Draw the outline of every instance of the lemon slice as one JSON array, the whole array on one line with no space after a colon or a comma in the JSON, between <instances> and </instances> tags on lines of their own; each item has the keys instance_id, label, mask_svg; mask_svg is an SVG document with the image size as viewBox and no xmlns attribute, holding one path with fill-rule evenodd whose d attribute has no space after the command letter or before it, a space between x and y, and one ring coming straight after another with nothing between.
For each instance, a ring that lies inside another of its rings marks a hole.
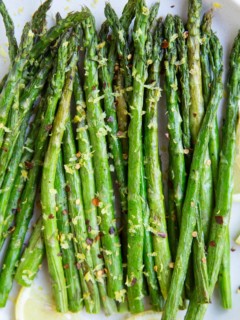
<instances>
[{"instance_id":1,"label":"lemon slice","mask_svg":"<svg viewBox=\"0 0 240 320\"><path fill-rule=\"evenodd\" d=\"M161 319L161 313L153 311L146 311L130 317L126 319L129 320L157 320Z\"/></svg>"},{"instance_id":2,"label":"lemon slice","mask_svg":"<svg viewBox=\"0 0 240 320\"><path fill-rule=\"evenodd\" d=\"M236 153L234 166L233 171L234 184L233 193L233 201L235 201L240 202L240 116L239 116L237 125L236 138ZM239 107L239 115L240 113L240 105Z\"/></svg>"},{"instance_id":3,"label":"lemon slice","mask_svg":"<svg viewBox=\"0 0 240 320\"><path fill-rule=\"evenodd\" d=\"M38 320L74 320L79 319L79 315L69 313L65 314L61 314L56 312L54 303L52 299L51 294L47 292L40 287L32 286L33 287L22 288L17 298L15 309L15 320L27 320L31 319Z\"/></svg>"}]
</instances>

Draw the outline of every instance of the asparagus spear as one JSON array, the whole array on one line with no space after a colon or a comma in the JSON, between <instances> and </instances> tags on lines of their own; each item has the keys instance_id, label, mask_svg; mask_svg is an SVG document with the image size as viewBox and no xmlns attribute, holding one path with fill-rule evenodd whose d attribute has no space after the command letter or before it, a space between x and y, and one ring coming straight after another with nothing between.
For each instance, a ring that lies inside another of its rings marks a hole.
<instances>
[{"instance_id":1,"label":"asparagus spear","mask_svg":"<svg viewBox=\"0 0 240 320\"><path fill-rule=\"evenodd\" d=\"M106 113L107 125L109 126L109 130L108 139L111 152L113 156L113 160L116 173L117 183L119 187L122 214L126 216L127 210L127 184L121 145L120 141L118 137L118 126L115 108L114 107L114 99L111 79L106 62L107 58L107 52L106 43L108 31L108 24L107 22L103 24L99 34L99 38L101 42L99 45L99 76L103 90L104 98L104 109Z\"/></svg>"},{"instance_id":2,"label":"asparagus spear","mask_svg":"<svg viewBox=\"0 0 240 320\"><path fill-rule=\"evenodd\" d=\"M97 218L97 207L93 204L95 197L95 191L94 172L92 160L92 153L86 120L86 105L84 99L83 92L78 72L75 77L74 86L74 94L76 105L76 114L74 121L77 125L77 129L76 138L78 143L80 171L80 175L82 187L82 193L85 216L85 218L87 225L88 238L90 239L95 238L90 248L97 282L101 300L106 316L116 312L116 306L114 301L107 296L106 280L101 276L103 275L104 263L100 247L100 238L96 237L99 232L99 228Z\"/></svg>"},{"instance_id":3,"label":"asparagus spear","mask_svg":"<svg viewBox=\"0 0 240 320\"><path fill-rule=\"evenodd\" d=\"M220 290L221 298L221 302L224 309L231 309L232 307L232 296L231 283L230 262L230 240L229 227L226 233L226 238L223 252L222 261L218 277L218 281Z\"/></svg>"},{"instance_id":4,"label":"asparagus spear","mask_svg":"<svg viewBox=\"0 0 240 320\"><path fill-rule=\"evenodd\" d=\"M18 202L18 213L15 228L11 238L5 258L4 264L7 266L0 274L0 305L5 305L7 298L12 286L13 275L17 261L19 260L22 246L30 219L31 219L32 213L37 187L37 183L39 176L41 167L40 166L43 160L47 145L47 141L54 117L57 104L62 93L62 89L65 79L65 75L66 69L68 48L67 44L68 34L63 39L58 51L58 54L56 64L51 81L50 81L47 92L46 112L34 146L34 155L31 162L33 167L29 170L27 178L25 182L21 196ZM17 196L16 191L14 196Z\"/></svg>"},{"instance_id":5,"label":"asparagus spear","mask_svg":"<svg viewBox=\"0 0 240 320\"><path fill-rule=\"evenodd\" d=\"M0 14L2 15L6 30L6 34L8 39L9 45L8 49L11 62L12 63L14 63L17 55L18 49L18 47L17 42L15 36L14 25L12 20L3 1L1 0L0 3Z\"/></svg>"},{"instance_id":6,"label":"asparagus spear","mask_svg":"<svg viewBox=\"0 0 240 320\"><path fill-rule=\"evenodd\" d=\"M0 98L0 147L2 146L4 133L10 130L6 127L9 112L13 102L16 92L18 89L17 83L21 80L23 74L23 70L26 65L28 61L28 56L33 44L33 34L30 28L30 24L28 22L24 28L20 45L17 56L15 56L15 62L12 67L9 73L5 84L2 90Z\"/></svg>"},{"instance_id":7,"label":"asparagus spear","mask_svg":"<svg viewBox=\"0 0 240 320\"><path fill-rule=\"evenodd\" d=\"M33 60L40 56L41 55L48 49L52 42L53 42L66 30L78 24L83 20L87 18L88 17L88 13L81 11L82 12L71 13L64 19L59 20L57 25L54 26L45 33L40 39L33 47L30 53L30 59Z\"/></svg>"},{"instance_id":8,"label":"asparagus spear","mask_svg":"<svg viewBox=\"0 0 240 320\"><path fill-rule=\"evenodd\" d=\"M199 188L199 178L207 150L211 130L222 94L223 89L222 82L222 69L213 85L212 94L198 136L198 138L194 150L190 173L187 186L186 194L183 206L182 215L182 219L179 242L175 264L172 280L162 319L164 320L169 319L174 319L176 315L187 270L189 258L191 250L192 240L195 233L193 233L196 225L196 212L198 203L197 203Z\"/></svg>"},{"instance_id":9,"label":"asparagus spear","mask_svg":"<svg viewBox=\"0 0 240 320\"><path fill-rule=\"evenodd\" d=\"M67 202L67 196L65 188L66 186L66 180L65 180L63 164L62 153L60 152L58 160L57 169L55 179L55 188L57 192L57 196L56 203L58 208L56 212L57 224L59 232L60 245L61 249L62 256L62 260L66 282L68 299L68 304L69 310L73 312L77 312L82 309L82 293L76 260L74 252L73 240L71 238L71 232L70 227L69 214Z\"/></svg>"},{"instance_id":10,"label":"asparagus spear","mask_svg":"<svg viewBox=\"0 0 240 320\"><path fill-rule=\"evenodd\" d=\"M189 32L187 40L188 48L188 59L190 74L190 95L191 99L190 110L190 128L193 147L197 138L198 132L201 125L204 113L204 106L202 82L202 74L200 56L200 17L202 5L202 0L189 0L188 24L187 25ZM201 183L199 189L199 203L201 223L197 225L198 227L201 225L203 229L205 242L207 239L208 229L212 214L213 206L213 196L212 175L210 163L210 156L208 151L203 164L201 176ZM206 265L202 263L202 259L205 259L204 244L199 244L202 238L201 236L195 241L194 239L194 263L196 267L194 271L196 286L199 292L199 301L208 302L208 295L206 295L208 288L208 283ZM202 268L201 273L198 272L198 267ZM197 230L201 235L202 231ZM201 278L201 274L205 276Z\"/></svg>"},{"instance_id":11,"label":"asparagus spear","mask_svg":"<svg viewBox=\"0 0 240 320\"><path fill-rule=\"evenodd\" d=\"M31 167L31 162L33 142L37 135L39 128L39 124L44 114L44 108L38 104L40 102L37 100L34 107L34 111L32 112L29 111L22 124L19 135L16 145L16 150L9 164L9 168L6 173L3 183L0 195L0 210L1 214L0 218L1 222L0 229L0 248L1 248L6 228L7 229L11 226L12 218L11 219L13 209L17 207L13 206L12 208L12 198L15 198L12 193L17 193L17 200L19 199L20 193L19 183L16 181L18 176L22 182L26 179L27 170ZM30 117L34 115L35 112L36 114L34 118L34 125L30 129L29 133L27 135L27 129L29 122ZM13 191L17 185L17 190Z\"/></svg>"},{"instance_id":12,"label":"asparagus spear","mask_svg":"<svg viewBox=\"0 0 240 320\"><path fill-rule=\"evenodd\" d=\"M83 206L80 176L74 161L77 153L70 118L70 114L69 112L66 129L64 136L63 145L64 164L67 184L69 191L67 194L69 211L73 233L76 240L76 254L77 260L81 267L80 276L84 292L83 297L86 297L85 304L88 312L93 313L98 313L100 309L100 304L99 293L93 271L93 263L90 250L92 238L88 238Z\"/></svg>"},{"instance_id":13,"label":"asparagus spear","mask_svg":"<svg viewBox=\"0 0 240 320\"><path fill-rule=\"evenodd\" d=\"M40 217L37 222L31 235L29 243L23 254L17 269L15 276L15 280L22 286L27 287L31 285L38 271L41 266L44 255L44 244L42 234L42 218Z\"/></svg>"},{"instance_id":14,"label":"asparagus spear","mask_svg":"<svg viewBox=\"0 0 240 320\"><path fill-rule=\"evenodd\" d=\"M239 89L240 71L240 33L236 36L230 58L230 63L228 85L228 97L226 115L223 131L223 138L219 164L218 181L216 193L216 201L209 238L208 247L208 258L207 262L209 278L209 295L212 296L219 272L221 264L227 235L230 216L232 200L233 176L233 166L235 153L236 135L236 126L238 114ZM205 313L207 309L207 305L199 305L194 298L190 303L186 317L186 319L203 319Z\"/></svg>"},{"instance_id":15,"label":"asparagus spear","mask_svg":"<svg viewBox=\"0 0 240 320\"><path fill-rule=\"evenodd\" d=\"M160 288L158 282L155 264L154 257L153 258L154 252L153 243L149 224L150 216L150 211L149 206L147 200L147 196L146 183L144 175L144 166L142 160L141 173L141 193L143 205L143 212L144 234L144 247L143 251L144 259L144 272L148 286L148 290L150 295L150 299L153 309L159 311L163 309L164 300L161 294Z\"/></svg>"},{"instance_id":16,"label":"asparagus spear","mask_svg":"<svg viewBox=\"0 0 240 320\"><path fill-rule=\"evenodd\" d=\"M35 34L35 42L37 42L38 41L40 36L47 31L46 30L46 15L48 10L49 10L52 3L52 0L46 0L46 1L42 3L34 14L32 20L32 29Z\"/></svg>"},{"instance_id":17,"label":"asparagus spear","mask_svg":"<svg viewBox=\"0 0 240 320\"><path fill-rule=\"evenodd\" d=\"M195 143L197 139L199 128L203 118L204 112L204 104L202 92L202 75L200 61L200 16L202 5L202 0L188 0L188 20L187 24L188 36L187 40L188 50L188 62L190 73L189 77L190 91L191 102L190 107L190 130L192 138L193 143Z\"/></svg>"},{"instance_id":18,"label":"asparagus spear","mask_svg":"<svg viewBox=\"0 0 240 320\"><path fill-rule=\"evenodd\" d=\"M184 156L182 140L181 117L179 109L177 89L177 83L175 63L177 57L176 46L176 42L174 38L175 31L174 19L172 15L168 15L165 20L164 27L164 34L168 44L166 51L166 57L164 62L165 66L166 74L166 93L168 116L169 149L169 154L170 160L169 169L173 178L172 185L173 183L174 200L176 208L177 216L179 224L181 223L181 214L186 185L186 173Z\"/></svg>"},{"instance_id":19,"label":"asparagus spear","mask_svg":"<svg viewBox=\"0 0 240 320\"><path fill-rule=\"evenodd\" d=\"M41 187L41 198L43 215L44 237L49 271L53 284L53 289L57 310L61 312L66 312L68 308L66 285L62 263L62 258L59 257L60 247L58 239L57 223L56 218L56 205L54 184L56 173L58 159L61 148L62 139L67 121L70 108L73 86L73 81L76 71L77 53L73 45L69 48L73 50L68 73L67 73L63 92L59 106L53 125L53 129L44 161L43 171Z\"/></svg>"},{"instance_id":20,"label":"asparagus spear","mask_svg":"<svg viewBox=\"0 0 240 320\"><path fill-rule=\"evenodd\" d=\"M121 17L119 20L115 12L109 3L106 4L105 9L105 14L108 22L113 32L113 38L117 45L118 59L119 61L116 65L116 82L114 88L116 95L115 99L117 116L118 119L119 129L118 135L121 140L124 160L127 160L128 156L128 142L127 135L129 118L128 115L128 109L130 101L130 94L132 90L132 74L130 69L131 57L129 49L128 40L127 36L130 23L133 18L136 9L136 5L134 0L129 0L124 9Z\"/></svg>"},{"instance_id":21,"label":"asparagus spear","mask_svg":"<svg viewBox=\"0 0 240 320\"><path fill-rule=\"evenodd\" d=\"M149 87L146 90L146 97L145 101L146 109L144 132L144 162L145 166L148 196L148 201L150 212L150 217L149 221L150 229L153 235L153 249L156 254L155 259L156 270L161 291L164 299L166 299L171 277L171 271L168 264L171 262L171 255L169 247L166 224L166 216L161 172L158 149L158 103L160 96L160 75L161 61L163 57L163 51L161 47L163 36L162 23L159 19L155 29L152 55L149 57L153 62L149 70L149 74L147 82Z\"/></svg>"},{"instance_id":22,"label":"asparagus spear","mask_svg":"<svg viewBox=\"0 0 240 320\"><path fill-rule=\"evenodd\" d=\"M4 185L5 186L4 191L0 198L1 211L5 212L5 219L3 222L2 235L0 243L0 248L2 248L3 243L6 238L14 231L14 224L15 216L18 210L18 202L25 184L28 173L32 168L32 159L33 155L34 143L38 133L45 111L44 99L40 99L35 102L34 109L30 117L31 121L27 130L27 132L23 127L25 122L23 122L20 135L16 147L16 152L14 156L10 161L9 168L11 168L5 176ZM27 117L24 121L28 122ZM6 207L5 209L4 204Z\"/></svg>"},{"instance_id":23,"label":"asparagus spear","mask_svg":"<svg viewBox=\"0 0 240 320\"><path fill-rule=\"evenodd\" d=\"M189 119L190 111L190 102L189 79L189 70L187 60L187 54L186 35L184 26L182 20L178 15L174 17L176 32L178 36L176 40L177 52L177 58L180 63L178 68L178 72L180 92L180 108L182 119L182 132L183 146L185 150L185 156L186 168L188 172L190 165L190 161L189 156L191 144L191 139Z\"/></svg>"},{"instance_id":24,"label":"asparagus spear","mask_svg":"<svg viewBox=\"0 0 240 320\"><path fill-rule=\"evenodd\" d=\"M122 261L119 237L116 232L117 228L115 218L113 198L113 191L109 165L108 161L106 141L105 137L107 133L104 121L100 102L98 78L97 73L97 62L95 61L97 45L97 36L93 16L83 22L83 27L85 39L85 43L86 51L84 63L85 77L84 89L86 97L87 118L89 129L90 139L93 149L93 162L95 173L95 180L97 196L99 202L98 213L101 220L100 229L103 235L101 239L102 243L104 259L107 270L107 281L108 295L120 302L124 301L125 291L123 287ZM84 11L89 12L86 7Z\"/></svg>"},{"instance_id":25,"label":"asparagus spear","mask_svg":"<svg viewBox=\"0 0 240 320\"><path fill-rule=\"evenodd\" d=\"M211 24L213 12L211 10L204 15L202 23L202 33L204 41L201 47L201 65L203 72L203 82L204 102L206 106L208 100L211 93L211 83L214 79L216 75L221 67L222 55L222 49L219 41L216 35L214 35L211 29ZM226 242L226 246L224 250L223 262L220 271L219 280L219 284L221 295L223 307L227 309L231 307L231 291L230 268L230 252L229 235L227 235ZM215 123L212 132L209 143L209 149L211 160L212 173L215 190L217 189L217 177L218 171L219 153L219 142L218 121L216 116Z\"/></svg>"},{"instance_id":26,"label":"asparagus spear","mask_svg":"<svg viewBox=\"0 0 240 320\"><path fill-rule=\"evenodd\" d=\"M136 8L136 18L134 26L133 35L135 50L133 69L133 91L131 105L131 118L128 132L129 140L128 182L128 258L127 273L129 286L128 289L128 298L130 310L133 313L141 312L144 308L142 298L143 283L142 282L143 248L143 209L140 190L141 180L142 142L142 115L144 96L144 84L147 78L147 65L145 47L150 26L153 16L156 16L158 9L158 3L149 10L144 1L138 1Z\"/></svg>"},{"instance_id":27,"label":"asparagus spear","mask_svg":"<svg viewBox=\"0 0 240 320\"><path fill-rule=\"evenodd\" d=\"M21 125L24 119L27 115L32 106L37 99L41 92L46 82L49 72L49 71L52 66L52 62L49 56L42 61L40 65L40 70L38 70L38 73L29 85L25 90L20 99L19 106L19 110L16 110L16 116L13 116L11 128L9 132L6 132L0 153L1 162L0 167L0 184L1 186L6 172L7 167L15 149L15 145L18 137Z\"/></svg>"}]
</instances>

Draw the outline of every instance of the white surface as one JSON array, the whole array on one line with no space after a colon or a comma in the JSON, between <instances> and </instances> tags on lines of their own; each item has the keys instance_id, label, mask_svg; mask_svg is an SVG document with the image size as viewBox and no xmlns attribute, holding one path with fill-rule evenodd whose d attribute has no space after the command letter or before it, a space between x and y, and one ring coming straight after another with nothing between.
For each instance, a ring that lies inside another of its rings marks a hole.
<instances>
[{"instance_id":1,"label":"white surface","mask_svg":"<svg viewBox=\"0 0 240 320\"><path fill-rule=\"evenodd\" d=\"M210 320L216 319L221 320L240 320L240 294L237 294L237 289L240 285L240 247L234 244L234 239L240 232L240 203L234 203L232 211L231 228L231 233L232 247L236 248L236 252L231 252L231 263L233 306L232 310L226 311L221 308L218 294L215 294L213 302L209 307L205 319ZM222 7L215 10L213 27L219 35L224 48L224 61L226 62L229 54L229 50L240 26L239 22L240 10L240 0L220 0L216 1L203 0L204 5L204 10L208 10L215 1L222 5ZM60 11L64 17L68 11L80 10L82 5L88 5L92 11L97 21L98 27L104 19L104 0L55 0L49 14L49 23L52 24L56 12ZM29 20L40 3L40 0L4 0L14 21L16 29L16 35L19 40L24 23ZM185 20L187 13L187 0L161 0L161 5L159 15L165 17L167 13L180 14ZM5 30L0 17L0 76L2 77L7 71L9 63L7 49L7 41L5 35ZM0 320L15 320L13 313L14 307L14 303L18 289L16 284L5 309L0 309ZM37 277L36 286L49 287L49 279L45 271ZM115 1L109 0L119 15L126 1L122 0ZM78 318L75 315L74 319L105 319L104 315L88 315L81 313ZM108 320L124 319L125 315L114 315ZM180 312L178 319L183 319L184 312ZM150 0L146 2L150 4L154 2ZM64 316L61 319L70 319ZM171 8L172 4L176 7Z\"/></svg>"}]
</instances>

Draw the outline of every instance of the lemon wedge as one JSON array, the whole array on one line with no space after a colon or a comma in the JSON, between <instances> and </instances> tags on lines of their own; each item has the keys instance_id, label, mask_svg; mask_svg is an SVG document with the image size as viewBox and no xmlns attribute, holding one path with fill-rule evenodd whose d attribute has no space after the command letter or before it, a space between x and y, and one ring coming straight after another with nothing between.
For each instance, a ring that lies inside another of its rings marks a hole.
<instances>
[{"instance_id":1,"label":"lemon wedge","mask_svg":"<svg viewBox=\"0 0 240 320\"><path fill-rule=\"evenodd\" d=\"M233 201L235 201L240 202L240 117L239 115L237 126L236 137L236 153L234 166L233 173L234 184L233 193ZM239 107L239 114L240 116L240 105Z\"/></svg>"},{"instance_id":2,"label":"lemon wedge","mask_svg":"<svg viewBox=\"0 0 240 320\"><path fill-rule=\"evenodd\" d=\"M126 319L129 320L157 320L161 319L161 313L159 312L150 311L146 311L130 317Z\"/></svg>"},{"instance_id":3,"label":"lemon wedge","mask_svg":"<svg viewBox=\"0 0 240 320\"><path fill-rule=\"evenodd\" d=\"M30 287L25 287L21 289L16 301L15 310L15 320L28 320L32 319L37 320L75 320L79 319L79 315L70 313L64 314L57 313L55 309L55 305L51 296L50 292L48 293L40 287L32 286Z\"/></svg>"}]
</instances>

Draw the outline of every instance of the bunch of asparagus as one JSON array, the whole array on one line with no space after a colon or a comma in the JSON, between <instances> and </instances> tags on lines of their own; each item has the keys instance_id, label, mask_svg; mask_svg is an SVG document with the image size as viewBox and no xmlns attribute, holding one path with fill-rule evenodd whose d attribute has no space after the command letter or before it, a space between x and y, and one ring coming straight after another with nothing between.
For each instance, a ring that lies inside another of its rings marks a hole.
<instances>
[{"instance_id":1,"label":"bunch of asparagus","mask_svg":"<svg viewBox=\"0 0 240 320\"><path fill-rule=\"evenodd\" d=\"M144 310L144 297L149 296L152 309L163 312L162 319L176 319L177 310L186 308L186 300L190 301L185 319L202 320L218 280L223 308L231 308L229 223L230 217L240 76L240 33L235 39L229 63L228 99L221 143L217 116L217 112L223 93L222 45L211 27L213 12L209 11L201 18L202 0L189 0L187 27L179 16L167 15L166 19L158 18L159 2L147 8L144 0L128 0L119 19L109 2L105 7L106 20L97 33L94 18L87 7L64 18L57 14L55 27L46 30L46 15L52 1L46 0L33 15L32 20L25 25L19 47L14 35L14 25L3 2L0 0L0 9L9 42L10 70L0 83L0 247L2 254L0 277L0 306L5 307L14 279L22 286L31 286L46 254L57 312L77 312L85 307L88 313L99 313L102 306L106 315L126 311L138 313ZM166 99L167 131L169 163L168 180L164 185L159 145L164 138L159 133L164 120L160 118L160 108L164 108L160 84L163 80ZM33 213L39 194L41 210L39 214ZM133 30L129 29L133 20Z\"/></svg>"}]
</instances>

